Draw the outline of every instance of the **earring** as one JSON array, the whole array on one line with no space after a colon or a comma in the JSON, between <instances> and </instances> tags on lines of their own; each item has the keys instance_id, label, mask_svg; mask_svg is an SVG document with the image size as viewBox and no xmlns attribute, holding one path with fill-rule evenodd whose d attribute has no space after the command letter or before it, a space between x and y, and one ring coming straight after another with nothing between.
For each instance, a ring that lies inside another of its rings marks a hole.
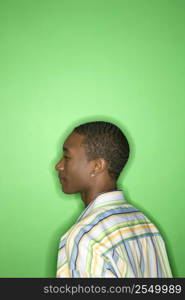
<instances>
[{"instance_id":1,"label":"earring","mask_svg":"<svg viewBox=\"0 0 185 300\"><path fill-rule=\"evenodd\" d=\"M93 174L92 172L91 177L95 176L94 172Z\"/></svg>"}]
</instances>

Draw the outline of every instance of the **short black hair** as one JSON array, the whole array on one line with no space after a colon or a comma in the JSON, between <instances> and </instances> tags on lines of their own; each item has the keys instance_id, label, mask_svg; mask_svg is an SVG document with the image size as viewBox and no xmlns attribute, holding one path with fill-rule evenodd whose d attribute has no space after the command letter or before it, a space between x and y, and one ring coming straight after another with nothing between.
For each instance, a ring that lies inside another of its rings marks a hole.
<instances>
[{"instance_id":1,"label":"short black hair","mask_svg":"<svg viewBox=\"0 0 185 300\"><path fill-rule=\"evenodd\" d=\"M73 131L83 136L84 136L83 144L85 148L85 152L89 161L99 157L104 158L108 165L108 172L110 176L113 180L117 180L123 168L127 162L129 155L130 149L128 141L125 135L120 128L113 124L109 122L101 121L95 121L93 122L88 122L75 127Z\"/></svg>"}]
</instances>

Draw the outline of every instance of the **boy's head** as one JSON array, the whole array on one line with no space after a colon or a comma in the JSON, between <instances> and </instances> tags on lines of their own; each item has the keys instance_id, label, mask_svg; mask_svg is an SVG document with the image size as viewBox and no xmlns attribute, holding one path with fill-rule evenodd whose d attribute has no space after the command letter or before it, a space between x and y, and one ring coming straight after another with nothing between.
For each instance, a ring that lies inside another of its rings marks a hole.
<instances>
[{"instance_id":1,"label":"boy's head","mask_svg":"<svg viewBox=\"0 0 185 300\"><path fill-rule=\"evenodd\" d=\"M128 141L122 131L115 125L111 123L102 121L95 121L82 124L74 128L72 132L65 141L63 147L64 155L56 166L56 169L59 173L59 177L61 181L64 192L70 194L80 192L85 192L91 190L96 185L106 185L106 183L115 182L118 178L129 157L129 152L130 150Z\"/></svg>"}]
</instances>

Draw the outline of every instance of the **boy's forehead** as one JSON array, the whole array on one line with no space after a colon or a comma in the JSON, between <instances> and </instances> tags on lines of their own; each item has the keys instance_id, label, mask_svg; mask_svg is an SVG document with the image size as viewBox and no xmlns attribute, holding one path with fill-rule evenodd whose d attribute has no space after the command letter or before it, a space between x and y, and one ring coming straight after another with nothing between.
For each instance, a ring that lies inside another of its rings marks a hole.
<instances>
[{"instance_id":1,"label":"boy's forehead","mask_svg":"<svg viewBox=\"0 0 185 300\"><path fill-rule=\"evenodd\" d=\"M82 146L83 136L80 135L74 132L70 134L65 141L63 145L63 150L69 152L71 150L80 148Z\"/></svg>"}]
</instances>

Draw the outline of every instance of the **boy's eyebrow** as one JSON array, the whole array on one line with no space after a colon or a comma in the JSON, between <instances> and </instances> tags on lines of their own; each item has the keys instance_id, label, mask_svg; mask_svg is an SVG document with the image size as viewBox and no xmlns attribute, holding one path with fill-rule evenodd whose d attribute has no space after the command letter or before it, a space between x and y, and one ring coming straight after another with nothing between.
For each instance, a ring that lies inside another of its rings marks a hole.
<instances>
[{"instance_id":1,"label":"boy's eyebrow","mask_svg":"<svg viewBox=\"0 0 185 300\"><path fill-rule=\"evenodd\" d=\"M63 151L69 152L70 151L67 147L63 146Z\"/></svg>"}]
</instances>

